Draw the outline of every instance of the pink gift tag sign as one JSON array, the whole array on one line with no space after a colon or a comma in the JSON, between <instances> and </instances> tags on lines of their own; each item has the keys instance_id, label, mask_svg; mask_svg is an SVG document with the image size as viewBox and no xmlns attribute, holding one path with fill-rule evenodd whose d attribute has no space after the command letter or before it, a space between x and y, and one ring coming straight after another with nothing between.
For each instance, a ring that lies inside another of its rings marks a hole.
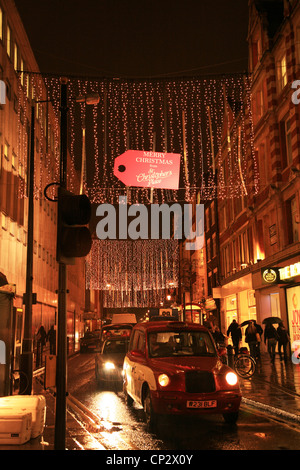
<instances>
[{"instance_id":1,"label":"pink gift tag sign","mask_svg":"<svg viewBox=\"0 0 300 470\"><path fill-rule=\"evenodd\" d=\"M163 189L178 189L179 185L180 161L180 154L164 153L149 151L128 150L115 159L114 166L114 175L127 186L134 187L165 188Z\"/></svg>"}]
</instances>

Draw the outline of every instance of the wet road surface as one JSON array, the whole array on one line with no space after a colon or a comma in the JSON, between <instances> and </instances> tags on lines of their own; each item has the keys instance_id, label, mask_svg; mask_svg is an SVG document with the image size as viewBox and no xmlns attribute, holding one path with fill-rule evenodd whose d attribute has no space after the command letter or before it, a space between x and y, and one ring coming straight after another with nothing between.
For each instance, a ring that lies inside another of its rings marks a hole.
<instances>
[{"instance_id":1,"label":"wet road surface","mask_svg":"<svg viewBox=\"0 0 300 470\"><path fill-rule=\"evenodd\" d=\"M112 449L168 450L300 450L300 428L269 418L265 415L242 406L240 417L236 426L225 425L222 416L209 416L197 418L170 417L161 419L156 433L149 433L145 427L143 410L135 406L128 408L125 403L123 392L119 390L98 390L95 378L94 354L80 354L69 359L68 366L68 391L99 417L101 424L99 432L84 432L87 428L83 428L82 436L73 438L85 449L95 449L99 448Z\"/></svg>"}]
</instances>

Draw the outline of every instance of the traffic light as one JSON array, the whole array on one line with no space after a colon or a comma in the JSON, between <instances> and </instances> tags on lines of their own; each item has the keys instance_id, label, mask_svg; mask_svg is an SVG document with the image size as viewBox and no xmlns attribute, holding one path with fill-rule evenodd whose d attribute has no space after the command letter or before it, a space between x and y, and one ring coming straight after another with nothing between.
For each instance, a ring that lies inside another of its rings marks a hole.
<instances>
[{"instance_id":1,"label":"traffic light","mask_svg":"<svg viewBox=\"0 0 300 470\"><path fill-rule=\"evenodd\" d=\"M75 262L74 258L87 256L91 248L92 242L91 234L89 230L86 226L89 222L91 217L91 204L89 198L85 195L76 195L59 186L58 195L57 237L57 250L56 257L58 262L66 264L74 264Z\"/></svg>"}]
</instances>

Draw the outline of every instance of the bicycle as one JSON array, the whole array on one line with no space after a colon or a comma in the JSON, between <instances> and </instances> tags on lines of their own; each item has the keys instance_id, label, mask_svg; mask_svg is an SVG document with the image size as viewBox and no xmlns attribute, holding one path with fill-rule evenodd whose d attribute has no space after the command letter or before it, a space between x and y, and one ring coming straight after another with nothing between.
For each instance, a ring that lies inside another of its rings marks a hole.
<instances>
[{"instance_id":1,"label":"bicycle","mask_svg":"<svg viewBox=\"0 0 300 470\"><path fill-rule=\"evenodd\" d=\"M243 353L239 353L234 359L234 364L233 364L235 372L242 378L248 378L252 377L255 372L256 368L256 361L251 355Z\"/></svg>"}]
</instances>

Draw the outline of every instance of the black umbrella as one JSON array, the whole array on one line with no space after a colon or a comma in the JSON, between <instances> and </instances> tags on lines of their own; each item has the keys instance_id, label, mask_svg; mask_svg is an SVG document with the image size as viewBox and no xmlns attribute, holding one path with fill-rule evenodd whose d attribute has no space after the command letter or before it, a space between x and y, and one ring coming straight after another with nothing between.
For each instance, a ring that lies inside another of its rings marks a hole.
<instances>
[{"instance_id":1,"label":"black umbrella","mask_svg":"<svg viewBox=\"0 0 300 470\"><path fill-rule=\"evenodd\" d=\"M268 317L264 319L262 323L265 324L280 324L282 323L282 319L278 317Z\"/></svg>"},{"instance_id":2,"label":"black umbrella","mask_svg":"<svg viewBox=\"0 0 300 470\"><path fill-rule=\"evenodd\" d=\"M241 327L245 326L251 323L252 321L255 325L256 320L247 320L243 322L240 324L240 328Z\"/></svg>"}]
</instances>

